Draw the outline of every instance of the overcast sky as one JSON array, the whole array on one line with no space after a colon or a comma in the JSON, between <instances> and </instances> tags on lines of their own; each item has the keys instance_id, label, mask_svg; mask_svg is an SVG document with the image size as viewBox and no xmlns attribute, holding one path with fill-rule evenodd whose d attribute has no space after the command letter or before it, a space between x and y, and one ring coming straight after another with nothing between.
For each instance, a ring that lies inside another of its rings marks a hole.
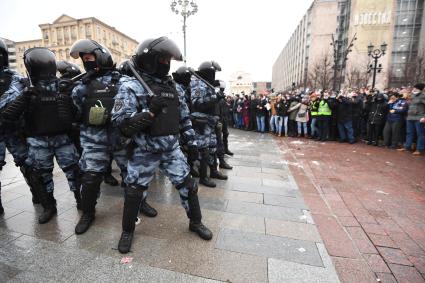
<instances>
[{"instance_id":1,"label":"overcast sky","mask_svg":"<svg viewBox=\"0 0 425 283\"><path fill-rule=\"evenodd\" d=\"M207 60L215 60L221 65L223 72L219 73L218 77L227 81L232 72L239 71L245 71L250 73L255 81L271 81L272 66L277 57L313 0L267 0L255 1L233 0L195 0L199 8L199 12L187 20L187 49L188 65L197 68L200 63ZM35 1L13 0L0 0L0 36L16 41L27 40L41 38L41 33L38 25L42 23L51 23L63 13L75 18L95 17L135 39L140 42L147 38L165 35L175 40L183 51L182 17L172 13L170 7L171 0L128 0L110 1L88 0L41 0ZM176 68L179 64L173 64L172 69Z\"/></svg>"}]
</instances>

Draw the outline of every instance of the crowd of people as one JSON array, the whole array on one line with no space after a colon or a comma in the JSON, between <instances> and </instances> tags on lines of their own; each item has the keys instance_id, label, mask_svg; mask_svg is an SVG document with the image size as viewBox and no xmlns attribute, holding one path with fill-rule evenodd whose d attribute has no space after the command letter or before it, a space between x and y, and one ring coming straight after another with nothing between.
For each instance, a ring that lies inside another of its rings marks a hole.
<instances>
[{"instance_id":1,"label":"crowd of people","mask_svg":"<svg viewBox=\"0 0 425 283\"><path fill-rule=\"evenodd\" d=\"M291 91L287 92L255 95L239 94L227 96L226 101L229 109L228 118L234 128L264 133L269 132L277 136L310 138L321 142L331 140L353 144L360 141L365 141L368 145L383 146L401 151L413 151L414 156L424 154L425 146L425 83L418 83L411 87L393 88L382 91L367 88L355 89L345 89L341 92L327 91Z\"/></svg>"},{"instance_id":2,"label":"crowd of people","mask_svg":"<svg viewBox=\"0 0 425 283\"><path fill-rule=\"evenodd\" d=\"M113 159L120 169L124 199L121 236L118 242L118 252L128 253L131 248L135 226L139 213L154 218L158 212L146 202L148 188L157 170L162 172L179 192L180 200L189 220L189 230L205 240L211 240L214 234L203 224L200 204L198 198L198 183L208 187L217 186L211 179L227 180L227 176L218 169L233 169L224 158L224 154L233 155L228 148L227 117L223 115L226 106L224 93L225 83L215 79L216 72L221 71L220 65L214 61L205 61L195 70L184 65L170 75L170 60L182 61L183 57L177 45L166 36L153 39L148 39L139 44L132 58L116 67L111 54L106 47L91 39L82 39L75 42L70 49L70 56L82 62L85 72L81 73L77 65L64 61L57 62L53 51L43 47L30 48L24 52L24 62L28 77L24 77L9 68L9 54L6 44L0 40L0 171L5 164L6 148L13 157L15 164L21 171L33 196L32 202L43 207L38 219L40 225L48 222L57 214L53 175L54 157L65 175L76 202L76 208L82 212L75 229L77 235L86 233L95 220L96 208L102 180L118 186L118 182L111 174L111 163ZM5 213L0 198L0 215Z\"/></svg>"}]
</instances>

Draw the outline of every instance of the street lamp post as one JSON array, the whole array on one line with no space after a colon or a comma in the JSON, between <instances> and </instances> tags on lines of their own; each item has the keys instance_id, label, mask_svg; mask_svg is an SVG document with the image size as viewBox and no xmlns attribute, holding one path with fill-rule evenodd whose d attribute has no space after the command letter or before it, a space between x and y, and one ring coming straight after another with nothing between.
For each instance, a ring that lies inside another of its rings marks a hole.
<instances>
[{"instance_id":1,"label":"street lamp post","mask_svg":"<svg viewBox=\"0 0 425 283\"><path fill-rule=\"evenodd\" d=\"M332 34L332 42L329 44L334 47L333 48L334 65L333 67L334 71L333 84L333 89L337 91L337 83L338 85L338 90L340 90L342 82L343 74L343 69L344 71L346 64L347 59L348 61L348 54L353 51L351 49L354 45L354 41L357 40L356 34L354 34L353 38L352 38L347 46L343 49L343 41L341 40L335 40L334 36ZM339 70L339 75L338 73Z\"/></svg>"},{"instance_id":2,"label":"street lamp post","mask_svg":"<svg viewBox=\"0 0 425 283\"><path fill-rule=\"evenodd\" d=\"M178 15L179 14L184 17L183 18L183 25L182 30L183 28L184 46L184 62L186 66L186 20L190 15L194 15L198 10L198 6L193 0L189 2L189 0L173 0L171 3L171 8L172 12Z\"/></svg>"},{"instance_id":3,"label":"street lamp post","mask_svg":"<svg viewBox=\"0 0 425 283\"><path fill-rule=\"evenodd\" d=\"M382 69L382 64L378 64L378 59L384 55L385 55L387 47L387 45L385 42L381 44L380 49L374 49L374 47L371 42L368 46L368 56L372 58L374 61L372 65L371 63L368 67L368 72L369 74L372 70L373 72L372 87L373 90L375 88L376 76L376 72L380 73L383 68Z\"/></svg>"}]
</instances>

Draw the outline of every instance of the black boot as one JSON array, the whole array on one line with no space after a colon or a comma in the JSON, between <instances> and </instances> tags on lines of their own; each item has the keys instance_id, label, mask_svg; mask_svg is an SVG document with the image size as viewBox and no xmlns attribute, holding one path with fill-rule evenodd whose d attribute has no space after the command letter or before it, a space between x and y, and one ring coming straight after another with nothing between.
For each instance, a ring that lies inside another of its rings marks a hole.
<instances>
[{"instance_id":1,"label":"black boot","mask_svg":"<svg viewBox=\"0 0 425 283\"><path fill-rule=\"evenodd\" d=\"M29 183L31 184L32 188L40 201L40 202L44 209L42 213L39 217L38 222L41 224L47 223L57 212L56 207L56 200L54 199L53 192L49 193L47 192L42 175L40 171L32 168L31 170L26 171L28 178Z\"/></svg>"},{"instance_id":2,"label":"black boot","mask_svg":"<svg viewBox=\"0 0 425 283\"><path fill-rule=\"evenodd\" d=\"M233 156L234 154L235 153L231 152L227 147L224 152L226 154L230 156Z\"/></svg>"},{"instance_id":3,"label":"black boot","mask_svg":"<svg viewBox=\"0 0 425 283\"><path fill-rule=\"evenodd\" d=\"M75 234L83 234L88 230L95 218L95 207L99 191L100 191L100 185L102 181L102 174L93 172L85 172L82 177L81 200L81 205L83 212L83 214L80 219L75 228Z\"/></svg>"},{"instance_id":4,"label":"black boot","mask_svg":"<svg viewBox=\"0 0 425 283\"><path fill-rule=\"evenodd\" d=\"M188 200L189 208L188 216L190 220L189 226L189 230L198 234L199 237L205 240L211 240L213 236L213 233L201 222L202 218L199 202L197 194L198 188L196 182L192 179L189 186Z\"/></svg>"},{"instance_id":5,"label":"black boot","mask_svg":"<svg viewBox=\"0 0 425 283\"><path fill-rule=\"evenodd\" d=\"M217 166L218 168L217 156L215 153L214 157L213 164L214 165L210 166L210 178L212 178L222 180L227 180L228 178L227 176L218 171Z\"/></svg>"},{"instance_id":6,"label":"black boot","mask_svg":"<svg viewBox=\"0 0 425 283\"><path fill-rule=\"evenodd\" d=\"M77 208L78 210L82 210L81 201L81 195L79 189L79 188L75 191L73 191L76 202Z\"/></svg>"},{"instance_id":7,"label":"black boot","mask_svg":"<svg viewBox=\"0 0 425 283\"><path fill-rule=\"evenodd\" d=\"M227 163L223 157L221 158L219 158L219 168L231 170L233 167Z\"/></svg>"},{"instance_id":8,"label":"black boot","mask_svg":"<svg viewBox=\"0 0 425 283\"><path fill-rule=\"evenodd\" d=\"M232 156L235 154L233 153L229 150L228 143L228 141L227 136L225 137L223 137L223 143L224 149L224 153L230 156Z\"/></svg>"},{"instance_id":9,"label":"black boot","mask_svg":"<svg viewBox=\"0 0 425 283\"><path fill-rule=\"evenodd\" d=\"M216 184L212 181L210 179L207 174L208 166L207 162L208 158L208 151L203 151L202 150L201 155L199 170L199 183L208 187L216 187Z\"/></svg>"},{"instance_id":10,"label":"black boot","mask_svg":"<svg viewBox=\"0 0 425 283\"><path fill-rule=\"evenodd\" d=\"M123 213L122 224L122 228L123 230L118 244L118 248L119 252L124 254L129 252L131 248L136 219L138 214L138 209L143 197L143 191L148 188L140 186L134 185L130 185L125 188L125 197Z\"/></svg>"},{"instance_id":11,"label":"black boot","mask_svg":"<svg viewBox=\"0 0 425 283\"><path fill-rule=\"evenodd\" d=\"M40 204L40 200L35 189L33 187L35 186L31 184L30 173L30 168L26 165L22 165L21 167L20 165L20 170L27 184L30 188L30 190L32 194L32 200L33 204Z\"/></svg>"},{"instance_id":12,"label":"black boot","mask_svg":"<svg viewBox=\"0 0 425 283\"><path fill-rule=\"evenodd\" d=\"M44 224L48 222L55 216L57 212L56 205L56 200L54 199L53 192L49 192L51 193L47 193L47 202L46 202L43 200L41 200L42 205L44 209L38 220L39 224Z\"/></svg>"},{"instance_id":13,"label":"black boot","mask_svg":"<svg viewBox=\"0 0 425 283\"><path fill-rule=\"evenodd\" d=\"M146 199L143 199L140 206L140 212L146 216L151 217L156 217L158 213L157 212L157 211L146 202Z\"/></svg>"},{"instance_id":14,"label":"black boot","mask_svg":"<svg viewBox=\"0 0 425 283\"><path fill-rule=\"evenodd\" d=\"M3 215L4 213L4 209L2 205L1 196L1 182L0 184L0 215Z\"/></svg>"}]
</instances>

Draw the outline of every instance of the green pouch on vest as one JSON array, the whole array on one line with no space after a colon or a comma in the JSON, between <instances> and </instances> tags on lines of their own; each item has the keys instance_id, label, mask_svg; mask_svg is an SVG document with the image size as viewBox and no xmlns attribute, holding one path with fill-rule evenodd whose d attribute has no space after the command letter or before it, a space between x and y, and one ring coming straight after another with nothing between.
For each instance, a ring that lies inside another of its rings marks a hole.
<instances>
[{"instance_id":1,"label":"green pouch on vest","mask_svg":"<svg viewBox=\"0 0 425 283\"><path fill-rule=\"evenodd\" d=\"M107 109L103 107L102 102L99 100L97 100L96 105L95 105L90 108L89 115L89 124L95 126L100 126L105 125L108 117Z\"/></svg>"}]
</instances>

